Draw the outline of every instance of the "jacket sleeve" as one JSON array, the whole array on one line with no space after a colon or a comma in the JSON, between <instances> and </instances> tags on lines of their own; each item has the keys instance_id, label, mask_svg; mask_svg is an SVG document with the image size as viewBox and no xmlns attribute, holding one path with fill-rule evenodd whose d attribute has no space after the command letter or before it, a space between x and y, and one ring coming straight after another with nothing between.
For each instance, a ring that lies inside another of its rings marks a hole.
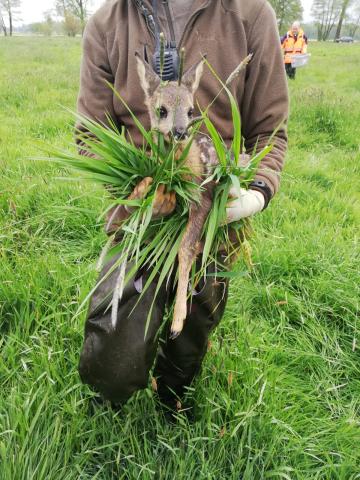
<instances>
[{"instance_id":1,"label":"jacket sleeve","mask_svg":"<svg viewBox=\"0 0 360 480\"><path fill-rule=\"evenodd\" d=\"M261 162L255 179L260 185L264 182L266 189L260 189L265 196L266 204L279 188L279 175L283 167L287 146L287 134L286 127L288 116L288 90L275 15L273 10L266 1L254 22L248 40L248 51L254 55L248 68L242 105L243 133L245 140L245 145L249 154L256 146L257 152L269 143L272 136L276 130L273 140L273 149Z\"/></svg>"},{"instance_id":2,"label":"jacket sleeve","mask_svg":"<svg viewBox=\"0 0 360 480\"><path fill-rule=\"evenodd\" d=\"M89 20L84 33L83 44L83 52L80 76L80 88L77 107L78 113L91 119L106 123L106 114L110 115L115 121L116 119L113 104L113 93L107 82L114 85L114 77L109 63L105 39L99 30L95 22L95 16ZM78 122L76 128L77 132L86 133L86 129ZM81 141L77 138L75 138L81 153L85 154L87 153L81 150Z\"/></svg>"}]
</instances>

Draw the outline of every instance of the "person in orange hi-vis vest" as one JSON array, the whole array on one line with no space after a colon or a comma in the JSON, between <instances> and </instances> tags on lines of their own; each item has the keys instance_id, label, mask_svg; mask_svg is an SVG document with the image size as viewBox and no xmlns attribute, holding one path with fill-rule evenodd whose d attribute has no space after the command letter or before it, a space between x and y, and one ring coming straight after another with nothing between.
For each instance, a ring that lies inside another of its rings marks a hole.
<instances>
[{"instance_id":1,"label":"person in orange hi-vis vest","mask_svg":"<svg viewBox=\"0 0 360 480\"><path fill-rule=\"evenodd\" d=\"M295 79L296 69L292 65L292 59L294 55L307 53L307 48L308 40L303 30L302 30L299 22L294 22L290 30L281 39L281 46L284 53L284 60L286 72L290 79Z\"/></svg>"}]
</instances>

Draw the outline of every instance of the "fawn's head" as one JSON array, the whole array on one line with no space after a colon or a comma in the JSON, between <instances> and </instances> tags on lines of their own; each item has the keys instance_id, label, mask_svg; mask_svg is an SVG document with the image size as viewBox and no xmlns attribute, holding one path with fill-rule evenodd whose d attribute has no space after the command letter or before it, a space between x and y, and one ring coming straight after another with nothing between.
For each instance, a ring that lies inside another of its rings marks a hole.
<instances>
[{"instance_id":1,"label":"fawn's head","mask_svg":"<svg viewBox=\"0 0 360 480\"><path fill-rule=\"evenodd\" d=\"M150 117L151 128L160 131L168 142L172 139L176 141L186 140L188 133L188 127L193 118L194 108L194 95L199 85L203 69L204 59L184 73L180 86L177 81L161 82L159 77L156 73L152 71L151 67L136 54L138 72L141 84L145 94L145 98Z\"/></svg>"}]
</instances>

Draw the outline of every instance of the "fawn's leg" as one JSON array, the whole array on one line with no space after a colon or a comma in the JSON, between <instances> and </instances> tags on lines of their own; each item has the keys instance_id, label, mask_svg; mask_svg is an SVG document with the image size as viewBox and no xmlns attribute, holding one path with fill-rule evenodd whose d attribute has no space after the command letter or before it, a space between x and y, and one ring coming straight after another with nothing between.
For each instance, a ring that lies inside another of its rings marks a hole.
<instances>
[{"instance_id":1,"label":"fawn's leg","mask_svg":"<svg viewBox=\"0 0 360 480\"><path fill-rule=\"evenodd\" d=\"M202 192L199 204L193 204L190 210L189 219L185 233L180 245L178 257L179 262L178 273L178 284L174 309L173 321L171 328L170 338L175 339L181 333L187 313L187 305L188 287L191 269L198 253L202 230L212 206L212 197L214 186L212 183L208 183L204 192Z\"/></svg>"}]
</instances>

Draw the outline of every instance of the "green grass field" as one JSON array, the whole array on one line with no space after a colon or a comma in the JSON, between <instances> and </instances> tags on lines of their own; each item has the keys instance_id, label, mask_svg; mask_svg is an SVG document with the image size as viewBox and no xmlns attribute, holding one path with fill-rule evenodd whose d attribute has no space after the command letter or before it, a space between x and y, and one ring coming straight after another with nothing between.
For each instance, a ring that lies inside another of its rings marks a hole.
<instances>
[{"instance_id":1,"label":"green grass field","mask_svg":"<svg viewBox=\"0 0 360 480\"><path fill-rule=\"evenodd\" d=\"M252 274L233 282L225 318L215 334L194 394L203 418L193 425L181 418L176 426L169 425L156 411L151 389L140 392L118 413L106 407L90 408L91 391L80 383L76 367L82 342L84 315L74 318L79 300L88 292L95 279L94 265L106 237L96 219L108 200L99 187L56 179L67 173L50 164L29 159L39 155L39 141L62 146L72 141L72 122L62 105L74 109L78 86L80 41L68 39L13 38L0 40L0 308L1 323L0 396L0 480L145 479L238 479L332 479L360 480L360 326L357 322L359 310L360 45L311 45L311 66L298 72L297 80L291 83L292 113L289 130L290 147L281 190L269 209L256 217L253 244L255 268Z\"/></svg>"}]
</instances>

